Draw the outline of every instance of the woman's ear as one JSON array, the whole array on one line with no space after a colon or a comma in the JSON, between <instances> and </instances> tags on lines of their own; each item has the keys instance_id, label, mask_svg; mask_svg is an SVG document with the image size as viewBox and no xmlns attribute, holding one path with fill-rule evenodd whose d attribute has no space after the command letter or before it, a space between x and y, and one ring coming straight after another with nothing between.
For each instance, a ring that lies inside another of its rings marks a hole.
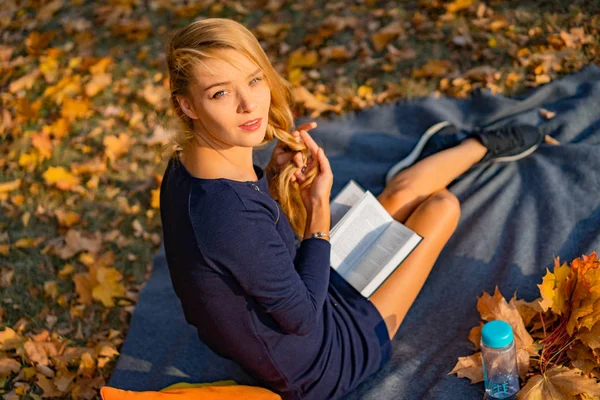
<instances>
[{"instance_id":1,"label":"woman's ear","mask_svg":"<svg viewBox=\"0 0 600 400\"><path fill-rule=\"evenodd\" d=\"M193 108L192 104L186 97L180 96L176 96L176 98L179 103L181 109L186 115L192 119L198 119L198 117Z\"/></svg>"}]
</instances>

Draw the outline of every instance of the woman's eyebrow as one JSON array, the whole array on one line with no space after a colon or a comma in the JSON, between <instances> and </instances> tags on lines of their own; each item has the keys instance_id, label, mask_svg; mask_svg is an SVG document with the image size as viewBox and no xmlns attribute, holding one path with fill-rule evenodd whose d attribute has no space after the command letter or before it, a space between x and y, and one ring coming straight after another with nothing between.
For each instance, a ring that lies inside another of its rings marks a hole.
<instances>
[{"instance_id":1,"label":"woman's eyebrow","mask_svg":"<svg viewBox=\"0 0 600 400\"><path fill-rule=\"evenodd\" d=\"M221 82L212 84L207 87L204 89L205 91L210 89L216 86L226 85L232 83L229 81L224 81L226 82ZM257 70L252 73L248 75L247 79L257 74L263 70L260 68L257 69Z\"/></svg>"}]
</instances>

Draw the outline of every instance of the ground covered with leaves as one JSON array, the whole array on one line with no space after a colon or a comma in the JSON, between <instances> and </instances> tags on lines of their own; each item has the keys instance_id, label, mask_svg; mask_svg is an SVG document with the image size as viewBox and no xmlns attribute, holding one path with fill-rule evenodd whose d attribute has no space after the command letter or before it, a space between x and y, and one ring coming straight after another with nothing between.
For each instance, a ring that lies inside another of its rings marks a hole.
<instances>
[{"instance_id":1,"label":"ground covered with leaves","mask_svg":"<svg viewBox=\"0 0 600 400\"><path fill-rule=\"evenodd\" d=\"M224 1L109 0L102 2L75 0L26 1L6 0L0 9L0 260L0 392L4 399L98 398L98 388L107 382L113 369L141 288L151 272L153 257L161 242L158 190L166 162L160 151L169 134L169 86L164 50L173 32L197 18L226 17L244 23L257 37L278 71L293 84L296 116L349 112L382 103L435 94L464 97L477 86L513 96L594 63L600 64L600 5L589 1L543 1L537 2L454 0L388 1L315 1L293 2L282 0Z\"/></svg>"}]
</instances>

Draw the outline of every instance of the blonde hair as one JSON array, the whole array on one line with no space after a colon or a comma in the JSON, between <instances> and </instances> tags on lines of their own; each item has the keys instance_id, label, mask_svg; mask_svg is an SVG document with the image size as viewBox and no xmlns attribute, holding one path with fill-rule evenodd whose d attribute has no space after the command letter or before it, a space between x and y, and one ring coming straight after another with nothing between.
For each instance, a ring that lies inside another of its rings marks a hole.
<instances>
[{"instance_id":1,"label":"blonde hair","mask_svg":"<svg viewBox=\"0 0 600 400\"><path fill-rule=\"evenodd\" d=\"M188 96L190 87L195 84L196 67L204 64L203 60L217 58L234 64L233 60L227 58L220 49L232 49L246 56L262 69L271 92L271 99L265 138L258 146L264 146L276 138L293 151L301 151L303 160L307 160L309 151L304 143L297 143L294 136L289 133L294 125L293 117L290 106L292 101L290 84L277 73L257 40L251 32L238 22L232 20L219 18L196 20L178 31L171 40L167 49L167 61L170 81L171 103L179 122L171 141L171 158L177 152L187 147L194 136L193 120L182 111L177 96ZM293 230L299 237L303 237L307 216L299 190L310 186L318 172L316 167L307 172L307 180L300 185L289 180L298 168L294 163L289 163L274 176L269 184L272 195L279 203ZM206 132L201 120L196 120L201 129ZM266 168L274 173L272 166Z\"/></svg>"}]
</instances>

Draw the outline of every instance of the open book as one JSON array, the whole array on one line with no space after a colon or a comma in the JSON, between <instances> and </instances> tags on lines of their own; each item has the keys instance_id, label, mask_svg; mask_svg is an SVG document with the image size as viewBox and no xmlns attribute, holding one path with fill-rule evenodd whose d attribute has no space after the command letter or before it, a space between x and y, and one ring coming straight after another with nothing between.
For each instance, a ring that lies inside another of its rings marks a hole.
<instances>
[{"instance_id":1,"label":"open book","mask_svg":"<svg viewBox=\"0 0 600 400\"><path fill-rule=\"evenodd\" d=\"M354 180L351 180L332 201L330 207L333 227L330 232L331 252L331 266L351 285L366 298L370 297L375 291L395 270L399 265L413 250L423 238L398 221L394 220L391 216L370 191L362 189Z\"/></svg>"}]
</instances>

